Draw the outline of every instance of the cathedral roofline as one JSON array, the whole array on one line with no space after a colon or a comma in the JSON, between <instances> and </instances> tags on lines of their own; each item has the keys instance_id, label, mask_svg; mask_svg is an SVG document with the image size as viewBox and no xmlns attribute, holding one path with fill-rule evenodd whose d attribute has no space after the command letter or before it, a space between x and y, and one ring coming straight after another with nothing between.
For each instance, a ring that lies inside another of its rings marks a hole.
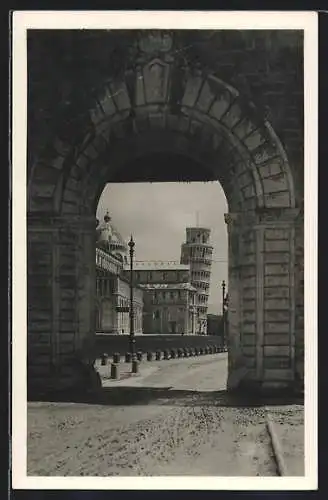
<instances>
[{"instance_id":1,"label":"cathedral roofline","mask_svg":"<svg viewBox=\"0 0 328 500\"><path fill-rule=\"evenodd\" d=\"M168 270L166 271L175 270L190 270L190 266L187 264L181 264L177 262L169 261L166 262L162 261L149 261L141 262L135 261L133 265L134 270L144 270L148 271L155 270ZM125 271L130 271L130 266L125 263L124 268Z\"/></svg>"},{"instance_id":2,"label":"cathedral roofline","mask_svg":"<svg viewBox=\"0 0 328 500\"><path fill-rule=\"evenodd\" d=\"M156 283L152 284L140 284L140 288L147 290L187 290L197 292L197 289L194 287L189 283L178 283L174 284L174 283L170 284L160 283Z\"/></svg>"}]
</instances>

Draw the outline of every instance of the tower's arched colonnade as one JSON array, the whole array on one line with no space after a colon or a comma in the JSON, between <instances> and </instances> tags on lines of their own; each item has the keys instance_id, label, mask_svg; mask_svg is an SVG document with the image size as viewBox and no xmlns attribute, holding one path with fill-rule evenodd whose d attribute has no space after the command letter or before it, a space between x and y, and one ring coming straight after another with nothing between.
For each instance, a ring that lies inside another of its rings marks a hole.
<instances>
[{"instance_id":1,"label":"tower's arched colonnade","mask_svg":"<svg viewBox=\"0 0 328 500\"><path fill-rule=\"evenodd\" d=\"M77 102L74 115L70 106L81 94L81 89L69 87L69 75L61 75L62 90L70 88L68 104L61 95L56 115L48 118L57 125L43 133L38 148L33 137L29 138L28 197L28 379L30 389L46 389L51 383L59 387L79 382L79 371L72 359L77 357L89 362L95 326L95 213L99 197L106 182L119 178L121 169L146 155L158 153L184 156L199 164L199 180L219 180L227 197L229 213L225 215L229 238L229 363L228 386L234 388L246 385L265 388L276 387L293 387L302 376L302 329L296 323L301 300L298 286L302 279L302 271L297 265L297 249L302 251L302 224L299 179L290 164L286 149L267 118L251 101L200 60L179 59L179 47L173 34L157 32L149 34L142 32L129 39L127 52L119 71L104 70L103 77L82 102ZM155 180L161 180L163 174L154 163L152 174ZM174 167L178 180L179 162ZM97 62L102 57L96 53Z\"/></svg>"}]
</instances>

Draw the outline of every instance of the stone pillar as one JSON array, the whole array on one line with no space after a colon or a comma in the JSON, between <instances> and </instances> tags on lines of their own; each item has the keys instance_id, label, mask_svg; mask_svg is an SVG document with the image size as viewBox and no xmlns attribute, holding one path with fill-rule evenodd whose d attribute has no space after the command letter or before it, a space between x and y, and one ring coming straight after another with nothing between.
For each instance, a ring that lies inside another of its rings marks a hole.
<instances>
[{"instance_id":1,"label":"stone pillar","mask_svg":"<svg viewBox=\"0 0 328 500\"><path fill-rule=\"evenodd\" d=\"M296 209L268 209L246 214L229 214L226 218L229 236L229 290L228 335L229 359L228 388L233 389L246 385L257 389L290 388L294 386L295 377L295 228Z\"/></svg>"},{"instance_id":2,"label":"stone pillar","mask_svg":"<svg viewBox=\"0 0 328 500\"><path fill-rule=\"evenodd\" d=\"M95 217L57 217L29 214L27 235L28 245L27 259L28 263L28 386L30 394L79 384L81 380L80 367L81 363L92 364L92 345L95 327Z\"/></svg>"},{"instance_id":3,"label":"stone pillar","mask_svg":"<svg viewBox=\"0 0 328 500\"><path fill-rule=\"evenodd\" d=\"M227 383L228 389L234 389L238 387L245 374L245 368L241 350L241 321L240 317L241 287L241 277L240 272L241 256L240 241L241 237L239 221L239 214L230 213L225 215L225 221L227 225L228 233L228 280L229 292L228 329L227 339L228 347L228 379Z\"/></svg>"},{"instance_id":4,"label":"stone pillar","mask_svg":"<svg viewBox=\"0 0 328 500\"><path fill-rule=\"evenodd\" d=\"M256 230L260 237L260 249L263 257L258 257L257 272L262 275L263 287L263 323L257 343L258 358L261 362L261 367L258 374L261 378L263 388L294 389L296 381L295 347L296 297L297 293L296 286L296 234L297 218L299 213L299 209L285 209L275 210L262 210L258 215Z\"/></svg>"}]
</instances>

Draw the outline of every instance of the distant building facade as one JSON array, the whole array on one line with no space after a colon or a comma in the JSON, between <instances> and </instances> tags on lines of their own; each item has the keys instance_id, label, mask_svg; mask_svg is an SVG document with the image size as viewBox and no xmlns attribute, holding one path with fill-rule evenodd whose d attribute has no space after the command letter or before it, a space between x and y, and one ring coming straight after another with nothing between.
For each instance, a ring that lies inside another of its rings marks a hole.
<instances>
[{"instance_id":1,"label":"distant building facade","mask_svg":"<svg viewBox=\"0 0 328 500\"><path fill-rule=\"evenodd\" d=\"M143 332L151 334L181 334L189 335L196 334L196 309L195 304L197 291L191 284L190 265L184 265L173 262L157 262L143 262L134 264L134 282L144 291L143 328ZM130 271L126 267L125 275L129 277Z\"/></svg>"},{"instance_id":2,"label":"distant building facade","mask_svg":"<svg viewBox=\"0 0 328 500\"><path fill-rule=\"evenodd\" d=\"M122 237L115 227L111 222L111 218L106 214L103 221L96 230L96 332L108 333L127 334L130 332L129 319L130 295L130 286L128 280L124 275L123 268L127 261L127 246ZM133 291L134 325L134 330L135 334L143 334L143 291L140 287L134 286Z\"/></svg>"},{"instance_id":3,"label":"distant building facade","mask_svg":"<svg viewBox=\"0 0 328 500\"><path fill-rule=\"evenodd\" d=\"M197 334L207 334L207 320L208 302L210 285L213 247L210 242L210 228L190 227L186 229L186 240L181 246L181 264L185 264L190 266L191 278L191 285L196 288L197 292L196 300L197 314Z\"/></svg>"},{"instance_id":4,"label":"distant building facade","mask_svg":"<svg viewBox=\"0 0 328 500\"><path fill-rule=\"evenodd\" d=\"M207 313L213 248L210 242L210 229L195 227L186 228L186 240L181 246L181 254L180 263L156 261L146 262L133 262L133 283L134 327L135 334L181 334L190 335L212 333L215 324ZM112 222L107 212L102 222L96 228L96 326L97 332L124 334L130 333L129 315L130 299L130 265L128 257L128 246ZM210 324L208 328L208 317Z\"/></svg>"},{"instance_id":5,"label":"distant building facade","mask_svg":"<svg viewBox=\"0 0 328 500\"><path fill-rule=\"evenodd\" d=\"M209 335L222 336L223 338L223 319L222 315L212 314L207 314L207 334Z\"/></svg>"}]
</instances>

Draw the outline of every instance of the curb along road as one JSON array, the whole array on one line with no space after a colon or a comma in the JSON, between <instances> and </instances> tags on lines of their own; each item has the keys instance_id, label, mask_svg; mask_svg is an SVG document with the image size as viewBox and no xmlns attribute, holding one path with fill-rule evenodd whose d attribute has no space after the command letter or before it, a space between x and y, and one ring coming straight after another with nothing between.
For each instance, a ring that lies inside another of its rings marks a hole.
<instances>
[{"instance_id":1,"label":"curb along road","mask_svg":"<svg viewBox=\"0 0 328 500\"><path fill-rule=\"evenodd\" d=\"M275 429L275 425L268 409L266 407L266 422L267 430L270 436L272 446L277 467L277 471L279 476L289 476L286 464L284 458L282 448Z\"/></svg>"},{"instance_id":2,"label":"curb along road","mask_svg":"<svg viewBox=\"0 0 328 500\"><path fill-rule=\"evenodd\" d=\"M108 374L104 375L104 367L98 366L98 371L102 380L102 387L112 387L122 385L132 386L141 384L144 379L149 376L160 370L160 368L168 364L168 363L173 365L178 364L189 364L192 359L197 365L197 360L204 362L206 358L209 362L224 360L226 359L226 353L218 353L198 358L200 357L186 358L178 358L167 360L155 361L149 362L144 360L140 364L140 370L138 374L131 374L133 373L123 371L121 372L122 378L116 380L109 377L109 368L107 368ZM122 363L128 367L130 363ZM153 366L148 366L151 362Z\"/></svg>"}]
</instances>

